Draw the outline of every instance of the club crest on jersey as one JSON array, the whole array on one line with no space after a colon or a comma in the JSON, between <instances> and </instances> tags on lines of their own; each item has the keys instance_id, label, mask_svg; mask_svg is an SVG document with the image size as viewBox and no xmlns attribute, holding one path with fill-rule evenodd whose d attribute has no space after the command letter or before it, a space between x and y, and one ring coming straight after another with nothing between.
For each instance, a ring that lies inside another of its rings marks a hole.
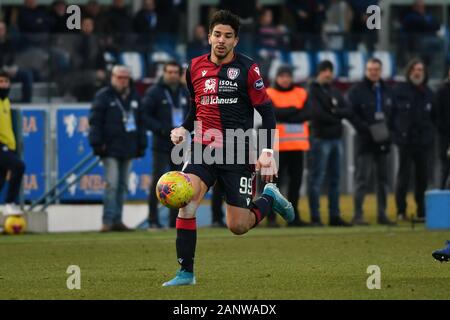
<instances>
[{"instance_id":1,"label":"club crest on jersey","mask_svg":"<svg viewBox=\"0 0 450 320\"><path fill-rule=\"evenodd\" d=\"M236 68L228 68L227 71L227 77L232 80L234 80L238 77L240 73L240 69Z\"/></svg>"},{"instance_id":2,"label":"club crest on jersey","mask_svg":"<svg viewBox=\"0 0 450 320\"><path fill-rule=\"evenodd\" d=\"M206 93L215 93L216 91L216 79L212 78L205 80L204 90L202 90Z\"/></svg>"}]
</instances>

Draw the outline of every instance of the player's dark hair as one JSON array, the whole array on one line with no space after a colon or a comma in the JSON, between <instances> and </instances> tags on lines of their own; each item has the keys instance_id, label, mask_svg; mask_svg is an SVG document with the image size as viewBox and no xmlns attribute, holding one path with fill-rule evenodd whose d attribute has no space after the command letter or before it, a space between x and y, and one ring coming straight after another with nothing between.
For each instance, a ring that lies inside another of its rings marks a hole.
<instances>
[{"instance_id":1,"label":"player's dark hair","mask_svg":"<svg viewBox=\"0 0 450 320\"><path fill-rule=\"evenodd\" d=\"M371 58L369 58L367 62L368 63L376 63L380 65L381 67L382 65L382 61L380 59L373 57Z\"/></svg>"},{"instance_id":2,"label":"player's dark hair","mask_svg":"<svg viewBox=\"0 0 450 320\"><path fill-rule=\"evenodd\" d=\"M320 62L317 68L317 71L318 73L328 70L330 70L332 73L334 69L333 64L332 62L328 60L325 60Z\"/></svg>"},{"instance_id":3,"label":"player's dark hair","mask_svg":"<svg viewBox=\"0 0 450 320\"><path fill-rule=\"evenodd\" d=\"M220 10L216 12L215 12L210 21L209 28L209 32L212 33L213 28L217 25L219 24L228 25L234 30L236 38L238 36L240 27L240 20L238 16L227 10Z\"/></svg>"},{"instance_id":4,"label":"player's dark hair","mask_svg":"<svg viewBox=\"0 0 450 320\"><path fill-rule=\"evenodd\" d=\"M178 68L179 72L180 75L182 72L182 68L180 64L177 61L173 60L169 60L171 61L167 61L164 65L163 71L165 72L168 66L174 66Z\"/></svg>"},{"instance_id":5,"label":"player's dark hair","mask_svg":"<svg viewBox=\"0 0 450 320\"><path fill-rule=\"evenodd\" d=\"M9 74L5 71L4 70L0 70L0 78L5 78L10 79L10 78Z\"/></svg>"}]
</instances>

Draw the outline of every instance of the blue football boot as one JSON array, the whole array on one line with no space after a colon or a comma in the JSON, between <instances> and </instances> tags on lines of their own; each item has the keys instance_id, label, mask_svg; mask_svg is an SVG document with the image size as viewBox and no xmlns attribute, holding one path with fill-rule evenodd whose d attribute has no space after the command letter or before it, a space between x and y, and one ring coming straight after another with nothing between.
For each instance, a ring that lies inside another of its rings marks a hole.
<instances>
[{"instance_id":1,"label":"blue football boot","mask_svg":"<svg viewBox=\"0 0 450 320\"><path fill-rule=\"evenodd\" d=\"M295 214L294 209L292 205L280 192L276 185L272 183L269 183L264 186L263 194L267 195L273 198L272 210L282 216L288 223L292 222L295 218Z\"/></svg>"},{"instance_id":2,"label":"blue football boot","mask_svg":"<svg viewBox=\"0 0 450 320\"><path fill-rule=\"evenodd\" d=\"M190 285L194 285L196 284L196 280L194 274L190 272L183 270L178 270L175 277L167 282L163 283L162 287L163 286L177 286Z\"/></svg>"},{"instance_id":3,"label":"blue football boot","mask_svg":"<svg viewBox=\"0 0 450 320\"><path fill-rule=\"evenodd\" d=\"M437 260L441 262L448 262L450 259L450 242L448 239L446 242L446 247L442 249L440 249L433 251L432 256Z\"/></svg>"}]
</instances>

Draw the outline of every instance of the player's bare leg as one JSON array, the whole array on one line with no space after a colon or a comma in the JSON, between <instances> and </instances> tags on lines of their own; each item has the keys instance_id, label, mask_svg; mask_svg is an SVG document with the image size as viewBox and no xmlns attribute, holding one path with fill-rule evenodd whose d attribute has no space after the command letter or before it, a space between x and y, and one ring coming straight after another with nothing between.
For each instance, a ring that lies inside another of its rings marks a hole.
<instances>
[{"instance_id":1,"label":"player's bare leg","mask_svg":"<svg viewBox=\"0 0 450 320\"><path fill-rule=\"evenodd\" d=\"M233 233L237 235L242 235L249 231L256 223L256 217L254 213L250 210L246 208L243 208L230 205L226 205L226 218L228 229Z\"/></svg>"},{"instance_id":2,"label":"player's bare leg","mask_svg":"<svg viewBox=\"0 0 450 320\"><path fill-rule=\"evenodd\" d=\"M168 286L191 285L195 284L195 280L193 268L197 235L196 224L196 211L208 189L206 185L198 176L191 174L187 174L190 179L194 189L194 196L187 206L180 209L176 223L177 234L176 247L178 262L181 268L177 273L176 277L169 281L164 283L163 286Z\"/></svg>"},{"instance_id":3,"label":"player's bare leg","mask_svg":"<svg viewBox=\"0 0 450 320\"><path fill-rule=\"evenodd\" d=\"M237 235L245 234L249 230L254 227L269 214L272 210L279 214L288 222L293 221L295 214L291 203L284 197L273 183L267 183L261 196L261 197L254 201L253 201L250 209L235 206L227 204L227 225L230 231Z\"/></svg>"}]
</instances>

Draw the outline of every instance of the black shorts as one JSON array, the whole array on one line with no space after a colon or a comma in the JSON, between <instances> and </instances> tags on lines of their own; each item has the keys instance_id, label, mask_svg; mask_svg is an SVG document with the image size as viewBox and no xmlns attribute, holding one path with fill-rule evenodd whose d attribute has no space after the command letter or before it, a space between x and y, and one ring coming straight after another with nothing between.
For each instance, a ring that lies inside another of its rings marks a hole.
<instances>
[{"instance_id":1,"label":"black shorts","mask_svg":"<svg viewBox=\"0 0 450 320\"><path fill-rule=\"evenodd\" d=\"M225 200L227 204L243 208L250 208L254 196L256 191L256 184L254 165L246 164L207 164L203 163L199 164L194 163L191 158L188 163L185 164L182 171L191 174L198 176L206 185L208 189L213 186L216 182L220 184L224 193Z\"/></svg>"}]
</instances>

